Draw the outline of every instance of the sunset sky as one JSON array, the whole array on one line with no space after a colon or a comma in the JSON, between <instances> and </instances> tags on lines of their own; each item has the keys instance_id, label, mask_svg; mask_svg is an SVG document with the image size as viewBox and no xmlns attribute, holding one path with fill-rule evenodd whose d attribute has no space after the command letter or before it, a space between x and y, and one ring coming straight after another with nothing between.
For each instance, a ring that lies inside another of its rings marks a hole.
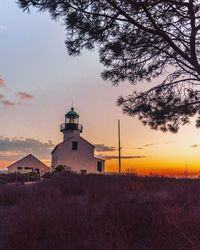
<instances>
[{"instance_id":1,"label":"sunset sky","mask_svg":"<svg viewBox=\"0 0 200 250\"><path fill-rule=\"evenodd\" d=\"M106 167L107 171L117 171L118 163L116 158L117 154L117 120L121 119L122 161L122 169L125 171L132 168L140 174L146 174L153 173L171 175L183 174L187 164L189 173L200 175L200 130L195 128L193 121L190 125L181 128L178 134L165 133L152 130L148 127L144 127L136 118L129 117L123 114L120 108L115 105L118 95L128 95L135 88L128 83L122 83L116 88L110 82L106 82L101 79L100 74L103 70L103 66L99 62L97 51L84 51L80 57L69 57L64 43L65 37L65 28L62 23L53 21L47 13L39 13L32 9L30 14L24 13L17 5L15 0L0 0L0 167L4 168L27 154L32 153L50 166L50 153L54 146L62 141L62 134L59 130L59 126L64 120L64 115L71 107L73 101L75 110L80 114L80 122L83 126L84 131L82 136L97 146L96 155L107 156ZM138 83L137 88L143 89L150 87L152 83Z\"/></svg>"}]
</instances>

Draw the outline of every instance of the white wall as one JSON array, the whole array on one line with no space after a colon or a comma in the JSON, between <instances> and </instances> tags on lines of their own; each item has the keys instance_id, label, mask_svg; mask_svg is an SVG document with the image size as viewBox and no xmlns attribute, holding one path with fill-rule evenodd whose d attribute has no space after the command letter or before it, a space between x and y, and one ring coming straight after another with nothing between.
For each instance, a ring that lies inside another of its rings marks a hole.
<instances>
[{"instance_id":1,"label":"white wall","mask_svg":"<svg viewBox=\"0 0 200 250\"><path fill-rule=\"evenodd\" d=\"M52 154L52 167L55 167L59 165L64 165L71 168L72 171L80 172L80 170L87 170L87 173L93 173L97 172L97 161L100 161L94 157L94 146L79 136L74 136L74 137L70 139L59 144ZM72 150L72 142L77 140L78 144L78 150Z\"/></svg>"},{"instance_id":2,"label":"white wall","mask_svg":"<svg viewBox=\"0 0 200 250\"><path fill-rule=\"evenodd\" d=\"M22 171L26 170L25 169L25 167L33 168L33 172L35 169L39 169L40 173L43 174L47 172L49 172L50 168L41 163L41 162L31 155L30 155L26 157L21 160L20 160L17 162L8 167L8 170L11 174L12 172L16 172L18 171L18 167L22 167L23 168Z\"/></svg>"}]
</instances>

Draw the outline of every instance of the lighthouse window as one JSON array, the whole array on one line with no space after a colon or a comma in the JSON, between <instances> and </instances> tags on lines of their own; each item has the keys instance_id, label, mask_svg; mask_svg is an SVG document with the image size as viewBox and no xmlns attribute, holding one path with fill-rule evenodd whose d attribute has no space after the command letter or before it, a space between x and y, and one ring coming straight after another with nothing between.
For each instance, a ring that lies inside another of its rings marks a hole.
<instances>
[{"instance_id":1,"label":"lighthouse window","mask_svg":"<svg viewBox=\"0 0 200 250\"><path fill-rule=\"evenodd\" d=\"M74 124L72 123L74 123L74 118L72 117L70 117L70 123Z\"/></svg>"},{"instance_id":2,"label":"lighthouse window","mask_svg":"<svg viewBox=\"0 0 200 250\"><path fill-rule=\"evenodd\" d=\"M72 150L77 150L78 148L78 142L77 141L73 141L72 144Z\"/></svg>"},{"instance_id":3,"label":"lighthouse window","mask_svg":"<svg viewBox=\"0 0 200 250\"><path fill-rule=\"evenodd\" d=\"M99 172L103 172L103 165L101 161L98 161L97 164L97 171Z\"/></svg>"}]
</instances>

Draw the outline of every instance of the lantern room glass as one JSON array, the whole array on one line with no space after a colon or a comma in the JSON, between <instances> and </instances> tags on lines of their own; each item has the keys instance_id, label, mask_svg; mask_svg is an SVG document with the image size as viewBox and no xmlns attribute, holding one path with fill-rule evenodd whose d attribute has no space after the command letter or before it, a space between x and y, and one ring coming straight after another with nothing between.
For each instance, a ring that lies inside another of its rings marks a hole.
<instances>
[{"instance_id":1,"label":"lantern room glass","mask_svg":"<svg viewBox=\"0 0 200 250\"><path fill-rule=\"evenodd\" d=\"M79 122L79 118L78 117L70 116L71 117L66 117L65 122L67 124L78 124Z\"/></svg>"}]
</instances>

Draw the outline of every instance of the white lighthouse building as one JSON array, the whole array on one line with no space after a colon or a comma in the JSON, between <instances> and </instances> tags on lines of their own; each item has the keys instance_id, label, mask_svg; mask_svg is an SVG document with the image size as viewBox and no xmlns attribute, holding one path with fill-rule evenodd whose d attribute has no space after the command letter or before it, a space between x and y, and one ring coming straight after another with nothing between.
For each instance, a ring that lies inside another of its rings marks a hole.
<instances>
[{"instance_id":1,"label":"white lighthouse building","mask_svg":"<svg viewBox=\"0 0 200 250\"><path fill-rule=\"evenodd\" d=\"M75 112L73 106L70 111L66 113L65 118L65 122L61 125L60 130L63 134L63 141L56 146L52 152L52 167L54 168L59 165L63 165L78 173L83 172L91 173L100 172L104 171L105 160L94 157L94 150L95 146L90 143L79 135L83 130L83 126L79 124L79 115Z\"/></svg>"}]
</instances>

